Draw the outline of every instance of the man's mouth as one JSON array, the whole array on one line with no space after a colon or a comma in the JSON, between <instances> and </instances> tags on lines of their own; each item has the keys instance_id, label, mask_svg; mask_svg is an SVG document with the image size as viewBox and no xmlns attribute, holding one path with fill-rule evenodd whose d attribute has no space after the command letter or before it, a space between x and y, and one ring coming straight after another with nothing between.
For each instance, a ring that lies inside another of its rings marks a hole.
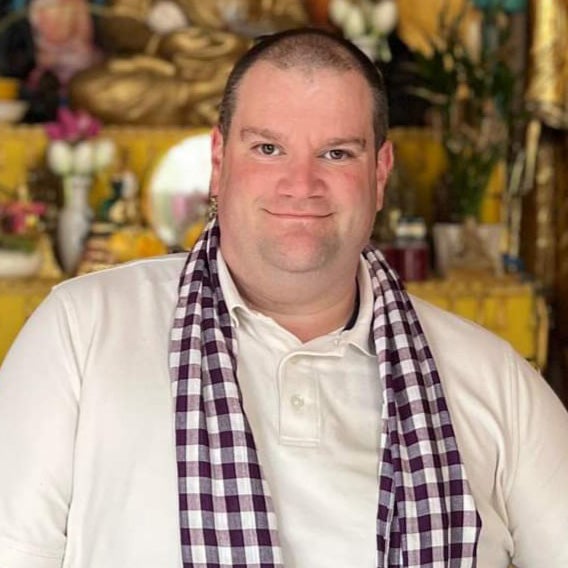
<instances>
[{"instance_id":1,"label":"man's mouth","mask_svg":"<svg viewBox=\"0 0 568 568\"><path fill-rule=\"evenodd\" d=\"M285 220L298 220L323 219L331 216L331 213L318 212L300 211L289 212L283 211L274 211L266 209L265 208L265 212L274 217Z\"/></svg>"}]
</instances>

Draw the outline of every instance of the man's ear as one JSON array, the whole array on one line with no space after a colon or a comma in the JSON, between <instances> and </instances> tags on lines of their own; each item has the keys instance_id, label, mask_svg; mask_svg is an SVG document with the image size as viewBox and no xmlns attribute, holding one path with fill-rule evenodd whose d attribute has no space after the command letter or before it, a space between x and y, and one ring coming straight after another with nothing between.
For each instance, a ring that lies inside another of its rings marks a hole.
<instances>
[{"instance_id":1,"label":"man's ear","mask_svg":"<svg viewBox=\"0 0 568 568\"><path fill-rule=\"evenodd\" d=\"M392 169L394 161L394 156L392 143L388 140L386 140L377 152L376 169L377 212L382 209L384 200L384 194L390 173Z\"/></svg>"},{"instance_id":2,"label":"man's ear","mask_svg":"<svg viewBox=\"0 0 568 568\"><path fill-rule=\"evenodd\" d=\"M214 196L218 196L223 157L223 151L224 143L223 136L218 126L217 126L212 130L211 137L211 158L212 170L210 184L210 195Z\"/></svg>"}]
</instances>

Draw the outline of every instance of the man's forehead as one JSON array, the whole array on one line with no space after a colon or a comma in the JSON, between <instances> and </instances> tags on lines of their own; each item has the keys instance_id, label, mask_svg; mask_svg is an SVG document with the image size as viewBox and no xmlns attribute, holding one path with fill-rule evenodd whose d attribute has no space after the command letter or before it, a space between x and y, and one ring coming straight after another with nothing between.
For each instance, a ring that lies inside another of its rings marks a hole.
<instances>
[{"instance_id":1,"label":"man's forehead","mask_svg":"<svg viewBox=\"0 0 568 568\"><path fill-rule=\"evenodd\" d=\"M358 70L337 68L330 66L309 66L303 65L282 67L270 61L261 60L255 63L245 74L235 92L235 101L234 114L238 114L239 110L250 110L258 107L271 105L273 99L278 99L287 107L300 97L297 92L298 89L305 90L302 94L306 95L314 89L326 92L330 102L341 96L356 101L357 106L361 106L362 100L354 98L358 95L368 99L372 105L372 92L364 77ZM305 96L301 99L307 100Z\"/></svg>"},{"instance_id":2,"label":"man's forehead","mask_svg":"<svg viewBox=\"0 0 568 568\"><path fill-rule=\"evenodd\" d=\"M297 63L287 64L283 62L273 61L269 59L261 59L253 64L246 72L240 82L243 83L248 79L258 76L275 75L293 75L300 76L307 82L315 82L322 77L333 75L347 78L352 75L358 76L364 81L361 72L354 67L337 67L329 64L301 63Z\"/></svg>"},{"instance_id":3,"label":"man's forehead","mask_svg":"<svg viewBox=\"0 0 568 568\"><path fill-rule=\"evenodd\" d=\"M370 144L373 137L373 98L371 88L360 71L329 66L280 66L271 61L262 60L256 62L242 78L234 94L231 132L241 140L242 129L252 128L257 129L268 128L276 132L294 130L299 119L305 125L312 123L322 137L328 138L337 137L369 139L366 143Z\"/></svg>"}]
</instances>

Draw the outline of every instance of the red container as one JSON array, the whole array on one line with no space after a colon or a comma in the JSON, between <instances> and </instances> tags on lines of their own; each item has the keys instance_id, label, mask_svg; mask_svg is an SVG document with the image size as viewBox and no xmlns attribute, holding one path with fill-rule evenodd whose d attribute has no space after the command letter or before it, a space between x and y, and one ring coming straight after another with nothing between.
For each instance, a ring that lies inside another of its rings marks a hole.
<instances>
[{"instance_id":1,"label":"red container","mask_svg":"<svg viewBox=\"0 0 568 568\"><path fill-rule=\"evenodd\" d=\"M415 239L400 239L390 243L380 244L379 247L385 258L389 264L400 276L403 281L422 281L427 279L429 274L430 260L430 256L429 247L426 241Z\"/></svg>"}]
</instances>

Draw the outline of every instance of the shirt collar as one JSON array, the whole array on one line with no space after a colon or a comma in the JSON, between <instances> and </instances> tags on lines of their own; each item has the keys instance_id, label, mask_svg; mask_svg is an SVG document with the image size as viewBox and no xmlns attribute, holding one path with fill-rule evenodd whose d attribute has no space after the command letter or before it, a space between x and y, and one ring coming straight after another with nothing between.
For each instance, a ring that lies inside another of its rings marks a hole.
<instances>
[{"instance_id":1,"label":"shirt collar","mask_svg":"<svg viewBox=\"0 0 568 568\"><path fill-rule=\"evenodd\" d=\"M220 250L218 250L217 257L219 281L227 307L229 311L231 322L234 327L238 327L239 323L238 310L242 310L252 315L253 311L248 307L242 298L234 282Z\"/></svg>"},{"instance_id":2,"label":"shirt collar","mask_svg":"<svg viewBox=\"0 0 568 568\"><path fill-rule=\"evenodd\" d=\"M349 330L342 332L342 339L360 350L367 355L371 356L375 356L375 350L374 341L372 335L372 325L374 313L374 297L370 275L366 264L362 256L360 258L357 277L357 281L359 288L360 300L359 313L355 325Z\"/></svg>"},{"instance_id":3,"label":"shirt collar","mask_svg":"<svg viewBox=\"0 0 568 568\"><path fill-rule=\"evenodd\" d=\"M374 300L370 275L362 255L360 258L357 276L360 298L359 312L355 324L351 329L344 331L339 330L331 333L332 335L341 337L342 343L350 344L368 356L375 356L374 342L372 338L372 327ZM219 280L225 301L227 305L233 326L238 327L243 311L250 317L267 317L248 308L236 286L220 250L219 249L217 257Z\"/></svg>"}]
</instances>

